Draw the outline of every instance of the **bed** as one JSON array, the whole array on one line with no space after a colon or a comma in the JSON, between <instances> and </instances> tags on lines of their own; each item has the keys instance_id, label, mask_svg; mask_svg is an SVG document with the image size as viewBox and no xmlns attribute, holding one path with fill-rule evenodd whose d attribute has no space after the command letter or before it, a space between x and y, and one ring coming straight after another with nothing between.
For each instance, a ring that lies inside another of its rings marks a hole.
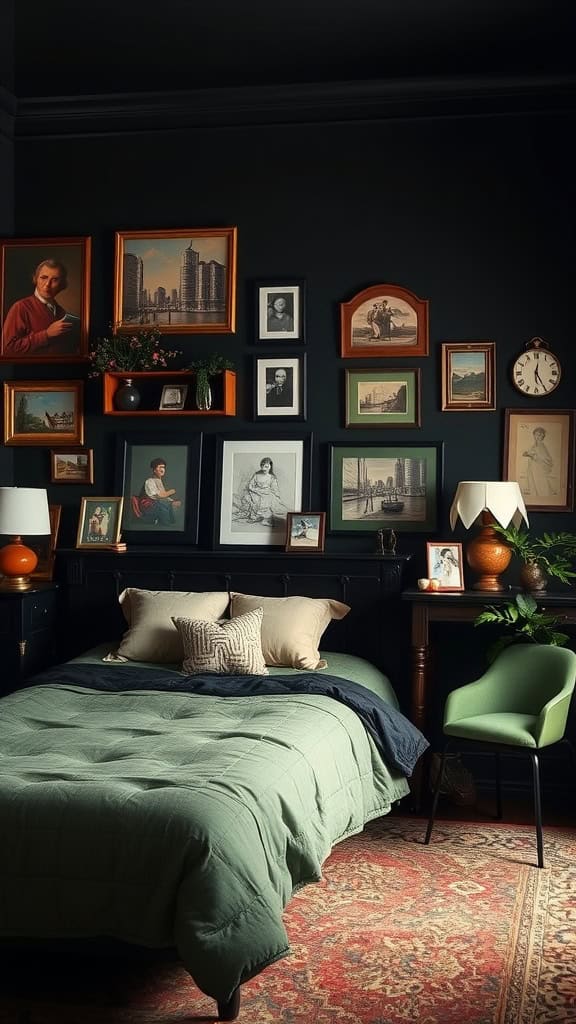
<instances>
[{"instance_id":1,"label":"bed","mask_svg":"<svg viewBox=\"0 0 576 1024\"><path fill-rule=\"evenodd\" d=\"M321 878L322 864L335 843L357 832L409 793L408 778L428 742L402 715L389 680L373 665L358 656L317 651L324 670L269 665L265 673L184 673L185 661L109 660L113 645L106 643L44 673L0 701L0 812L4 837L0 847L0 935L5 939L85 939L104 937L153 949L174 948L199 988L217 1001L220 1019L234 1019L239 1012L241 984L290 951L281 913L295 889Z\"/></svg>"}]
</instances>

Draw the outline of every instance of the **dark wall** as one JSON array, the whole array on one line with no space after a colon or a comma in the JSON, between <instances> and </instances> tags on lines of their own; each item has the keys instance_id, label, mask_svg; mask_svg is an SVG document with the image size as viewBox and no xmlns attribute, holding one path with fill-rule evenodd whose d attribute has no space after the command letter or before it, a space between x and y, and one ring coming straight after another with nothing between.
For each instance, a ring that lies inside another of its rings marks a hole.
<instances>
[{"instance_id":1,"label":"dark wall","mask_svg":"<svg viewBox=\"0 0 576 1024\"><path fill-rule=\"evenodd\" d=\"M61 542L74 543L81 494L115 494L116 435L140 431L166 438L201 429L206 433L204 480L210 480L216 432L263 436L271 427L252 421L252 377L254 356L297 350L254 343L253 282L263 278L305 278L307 285L307 343L308 375L308 421L298 425L314 434L312 509L327 508L328 443L444 443L444 488L436 537L451 536L446 514L459 479L499 479L502 469L504 409L532 406L510 386L510 363L533 335L543 336L564 362L561 386L543 404L548 409L574 405L574 175L568 152L575 122L570 112L537 114L411 119L355 123L247 127L102 137L21 140L17 149L16 236L91 235L93 239L92 336L105 331L112 317L114 232L118 229L172 228L229 225L238 226L238 315L235 335L173 338L190 358L215 349L235 360L238 376L238 416L234 419L189 419L165 421L138 416L133 422L102 416L100 381L86 383L86 444L96 450L94 487L49 486L50 500L64 504ZM373 365L370 360L340 360L339 304L365 287L383 282L400 284L430 301L430 356L420 359L383 359L375 365L422 367L422 425L420 429L350 431L344 428L344 369ZM440 412L440 346L442 341L496 341L498 411L477 413ZM48 483L49 453L39 447L14 449L14 482L21 485ZM87 375L77 363L63 371L61 367L10 367L10 376L46 379ZM426 534L400 535L400 549L414 551L413 575L423 574ZM534 529L575 528L574 513L532 515ZM213 501L211 482L202 495L201 547L210 547ZM330 550L372 550L373 537L327 536Z\"/></svg>"},{"instance_id":2,"label":"dark wall","mask_svg":"<svg viewBox=\"0 0 576 1024\"><path fill-rule=\"evenodd\" d=\"M12 91L14 82L14 0L5 0L0 6L0 238L11 236L14 232L14 125L16 106L16 101ZM1 445L0 450L0 486L11 483L13 474L13 451ZM0 377L11 376L11 372L3 372Z\"/></svg>"}]
</instances>

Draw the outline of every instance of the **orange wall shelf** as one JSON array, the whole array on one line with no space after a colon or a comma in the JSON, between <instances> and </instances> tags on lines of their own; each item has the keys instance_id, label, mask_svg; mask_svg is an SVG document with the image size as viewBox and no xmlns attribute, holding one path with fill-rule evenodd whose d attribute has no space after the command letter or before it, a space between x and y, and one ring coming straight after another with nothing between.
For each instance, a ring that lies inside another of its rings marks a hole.
<instances>
[{"instance_id":1,"label":"orange wall shelf","mask_svg":"<svg viewBox=\"0 0 576 1024\"><path fill-rule=\"evenodd\" d=\"M211 385L213 396L213 403L210 410L202 410L195 407L195 375L193 371L165 371L104 372L103 377L103 412L107 415L128 417L141 416L179 417L184 416L236 416L236 372L229 370L225 370L211 378ZM114 408L114 397L117 390L127 378L133 380L141 395L141 402L136 410L122 411ZM159 408L163 385L172 383L180 385L188 384L188 391L185 406L182 410L163 410Z\"/></svg>"}]
</instances>

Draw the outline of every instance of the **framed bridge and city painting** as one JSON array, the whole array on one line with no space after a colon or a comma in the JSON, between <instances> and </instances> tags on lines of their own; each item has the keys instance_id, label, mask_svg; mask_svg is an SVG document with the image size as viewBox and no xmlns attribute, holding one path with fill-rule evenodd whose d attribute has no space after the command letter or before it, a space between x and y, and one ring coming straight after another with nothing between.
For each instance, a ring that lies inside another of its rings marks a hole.
<instances>
[{"instance_id":1,"label":"framed bridge and city painting","mask_svg":"<svg viewBox=\"0 0 576 1024\"><path fill-rule=\"evenodd\" d=\"M330 446L329 515L329 529L331 533L346 532L374 532L380 529L392 528L396 531L431 532L436 528L438 499L441 493L443 453L443 445L421 445L417 446L397 445L384 447L375 445Z\"/></svg>"},{"instance_id":2,"label":"framed bridge and city painting","mask_svg":"<svg viewBox=\"0 0 576 1024\"><path fill-rule=\"evenodd\" d=\"M234 333L236 317L237 227L219 228L193 228L172 230L118 231L115 238L114 322L119 330L132 330L137 326L147 325L166 333Z\"/></svg>"}]
</instances>

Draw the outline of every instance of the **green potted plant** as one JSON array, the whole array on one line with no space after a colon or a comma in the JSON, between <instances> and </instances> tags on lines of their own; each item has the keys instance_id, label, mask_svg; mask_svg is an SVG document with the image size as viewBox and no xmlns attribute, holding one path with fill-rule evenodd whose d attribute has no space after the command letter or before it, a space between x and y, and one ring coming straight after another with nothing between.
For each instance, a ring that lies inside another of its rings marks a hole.
<instances>
[{"instance_id":1,"label":"green potted plant","mask_svg":"<svg viewBox=\"0 0 576 1024\"><path fill-rule=\"evenodd\" d=\"M530 594L518 593L514 598L500 605L488 605L483 612L478 615L474 621L475 626L486 624L502 626L507 632L497 638L487 651L488 661L492 662L501 650L513 643L519 642L565 646L569 638L568 634L559 631L556 627L562 621L560 617L549 614L539 609L536 601Z\"/></svg>"},{"instance_id":2,"label":"green potted plant","mask_svg":"<svg viewBox=\"0 0 576 1024\"><path fill-rule=\"evenodd\" d=\"M196 386L195 395L196 405L198 409L209 410L212 404L212 395L210 382L211 378L226 370L235 368L233 362L219 355L213 354L207 357L197 359L189 363L189 369L193 370L196 376Z\"/></svg>"},{"instance_id":3,"label":"green potted plant","mask_svg":"<svg viewBox=\"0 0 576 1024\"><path fill-rule=\"evenodd\" d=\"M569 584L576 574L572 567L576 556L576 535L566 532L546 532L539 538L532 537L527 530L518 528L511 524L506 528L494 523L493 528L503 539L523 564L520 571L520 582L524 590L540 591L545 590L549 578L552 577L565 584Z\"/></svg>"}]
</instances>

